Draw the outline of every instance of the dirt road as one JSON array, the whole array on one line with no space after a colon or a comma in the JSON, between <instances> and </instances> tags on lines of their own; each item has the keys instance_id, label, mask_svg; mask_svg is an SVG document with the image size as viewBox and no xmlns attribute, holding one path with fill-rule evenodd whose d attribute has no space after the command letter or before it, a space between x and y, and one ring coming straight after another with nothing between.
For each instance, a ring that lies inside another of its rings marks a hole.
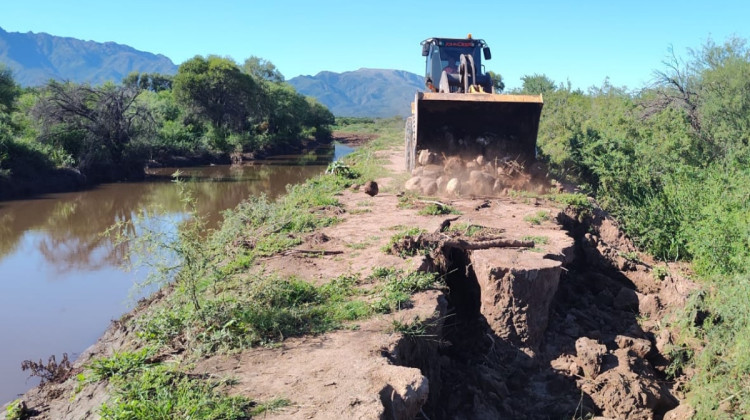
<instances>
[{"instance_id":1,"label":"dirt road","mask_svg":"<svg viewBox=\"0 0 750 420\"><path fill-rule=\"evenodd\" d=\"M403 153L399 150L385 151L395 176L377 180L381 192L372 197L357 189L346 190L339 198L343 205L342 222L314 233L294 251L265 259L253 269L292 275L317 284L348 272L366 278L378 267L440 272L446 287L416 294L404 309L354 324L346 329L318 336L287 339L276 348L263 348L205 358L195 365L195 373L235 379L230 392L262 400L283 397L291 402L286 408L265 414L266 418L430 418L584 418L588 415L631 419L682 418L690 409L679 405L678 379L665 377L670 333L659 326L667 307L681 305L692 287L673 266L665 275L653 275L653 262L638 254L611 219L595 208L577 213L556 200L530 195L476 199L464 198L441 200L455 212L439 216L419 213L432 202L403 195ZM76 390L75 378L65 383L31 391L22 398L42 419L95 418L98 407L106 397L106 387L100 384ZM77 362L79 366L91 357L111 353L128 341L128 330L116 325ZM395 247L417 247L416 256L404 257L382 251L394 234L405 227L422 229L425 233ZM419 326L410 331L393 325Z\"/></svg>"}]
</instances>

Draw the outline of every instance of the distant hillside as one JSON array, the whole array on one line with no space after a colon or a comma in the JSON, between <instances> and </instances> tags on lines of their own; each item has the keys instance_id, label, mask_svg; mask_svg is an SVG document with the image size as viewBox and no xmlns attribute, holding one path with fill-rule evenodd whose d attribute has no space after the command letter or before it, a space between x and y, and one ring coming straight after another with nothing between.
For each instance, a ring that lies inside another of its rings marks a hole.
<instances>
[{"instance_id":1,"label":"distant hillside","mask_svg":"<svg viewBox=\"0 0 750 420\"><path fill-rule=\"evenodd\" d=\"M96 85L109 81L119 82L129 73L133 71L167 74L176 74L177 66L167 57L137 50L131 47L111 42L100 43L92 41L84 41L72 38L54 36L44 33L27 33L7 32L0 28L0 62L9 66L13 71L14 80L22 86L35 86L44 84L50 79L78 82L87 82Z\"/></svg>"},{"instance_id":2,"label":"distant hillside","mask_svg":"<svg viewBox=\"0 0 750 420\"><path fill-rule=\"evenodd\" d=\"M293 78L288 81L298 92L315 98L330 109L337 116L378 117L407 116L410 112L410 104L416 92L424 89L424 77L415 74L399 70L371 69L360 69L355 71L341 73L321 72L314 76L300 76Z\"/></svg>"}]
</instances>

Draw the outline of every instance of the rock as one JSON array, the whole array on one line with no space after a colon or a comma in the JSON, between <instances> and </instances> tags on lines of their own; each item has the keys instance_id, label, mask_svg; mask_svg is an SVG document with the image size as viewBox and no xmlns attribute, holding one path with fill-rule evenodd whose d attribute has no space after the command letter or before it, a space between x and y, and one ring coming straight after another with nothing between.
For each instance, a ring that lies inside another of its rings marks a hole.
<instances>
[{"instance_id":1,"label":"rock","mask_svg":"<svg viewBox=\"0 0 750 420\"><path fill-rule=\"evenodd\" d=\"M404 188L409 191L417 191L421 189L420 185L422 180L422 178L418 176L415 176L406 181Z\"/></svg>"},{"instance_id":2,"label":"rock","mask_svg":"<svg viewBox=\"0 0 750 420\"><path fill-rule=\"evenodd\" d=\"M586 337L580 337L575 343L577 358L577 363L583 370L585 375L593 379L597 377L601 371L602 358L607 352L606 346L605 346L597 341Z\"/></svg>"},{"instance_id":3,"label":"rock","mask_svg":"<svg viewBox=\"0 0 750 420\"><path fill-rule=\"evenodd\" d=\"M423 166L429 165L434 163L436 159L436 157L435 153L430 152L428 149L424 149L419 152L418 159L418 163Z\"/></svg>"},{"instance_id":4,"label":"rock","mask_svg":"<svg viewBox=\"0 0 750 420\"><path fill-rule=\"evenodd\" d=\"M668 329L662 329L658 334L655 339L655 344L656 348L660 353L666 357L670 354L668 351L673 342L672 335Z\"/></svg>"},{"instance_id":5,"label":"rock","mask_svg":"<svg viewBox=\"0 0 750 420\"><path fill-rule=\"evenodd\" d=\"M470 161L466 163L465 168L470 171L472 170L476 170L479 166L475 161Z\"/></svg>"},{"instance_id":6,"label":"rock","mask_svg":"<svg viewBox=\"0 0 750 420\"><path fill-rule=\"evenodd\" d=\"M424 178L422 184L421 182L422 187L422 191L424 195L435 195L438 191L437 182L434 180L428 179L430 180L424 180Z\"/></svg>"},{"instance_id":7,"label":"rock","mask_svg":"<svg viewBox=\"0 0 750 420\"><path fill-rule=\"evenodd\" d=\"M444 172L449 175L456 175L460 174L463 170L464 166L462 160L455 156L454 156L447 159L444 166Z\"/></svg>"},{"instance_id":8,"label":"rock","mask_svg":"<svg viewBox=\"0 0 750 420\"><path fill-rule=\"evenodd\" d=\"M652 346L650 341L645 339L639 338L635 338L623 335L617 335L614 340L618 347L622 349L627 349L633 354L641 358L645 358L648 353L650 353Z\"/></svg>"},{"instance_id":9,"label":"rock","mask_svg":"<svg viewBox=\"0 0 750 420\"><path fill-rule=\"evenodd\" d=\"M456 178L451 178L446 185L446 193L450 194L451 195L459 195L460 193L460 181Z\"/></svg>"},{"instance_id":10,"label":"rock","mask_svg":"<svg viewBox=\"0 0 750 420\"><path fill-rule=\"evenodd\" d=\"M502 193L505 188L505 186L503 182L500 178L497 178L494 183L492 189L493 193L499 194Z\"/></svg>"},{"instance_id":11,"label":"rock","mask_svg":"<svg viewBox=\"0 0 750 420\"><path fill-rule=\"evenodd\" d=\"M424 169L422 166L419 166L415 168L411 171L412 176L421 176Z\"/></svg>"},{"instance_id":12,"label":"rock","mask_svg":"<svg viewBox=\"0 0 750 420\"><path fill-rule=\"evenodd\" d=\"M475 162L476 162L479 167L480 165L480 167L484 165L486 160L485 161L485 157L482 155L480 155L476 157Z\"/></svg>"},{"instance_id":13,"label":"rock","mask_svg":"<svg viewBox=\"0 0 750 420\"><path fill-rule=\"evenodd\" d=\"M695 414L695 410L684 402L682 402L679 406L665 413L663 419L666 420L680 420L693 418Z\"/></svg>"},{"instance_id":14,"label":"rock","mask_svg":"<svg viewBox=\"0 0 750 420\"><path fill-rule=\"evenodd\" d=\"M435 179L436 178L442 175L443 171L443 167L438 165L431 165L433 164L422 167L424 168L421 175L423 177L427 177Z\"/></svg>"},{"instance_id":15,"label":"rock","mask_svg":"<svg viewBox=\"0 0 750 420\"><path fill-rule=\"evenodd\" d=\"M441 176L437 178L436 183L438 191L444 191L449 179L445 176Z\"/></svg>"},{"instance_id":16,"label":"rock","mask_svg":"<svg viewBox=\"0 0 750 420\"><path fill-rule=\"evenodd\" d=\"M654 379L618 369L610 369L593 380L579 381L581 391L589 395L604 416L609 418L647 420L652 420L657 409L669 409L676 406L677 402L664 386Z\"/></svg>"},{"instance_id":17,"label":"rock","mask_svg":"<svg viewBox=\"0 0 750 420\"><path fill-rule=\"evenodd\" d=\"M356 184L351 185L350 189L353 191L357 191L359 190L361 186L360 185L355 183Z\"/></svg>"},{"instance_id":18,"label":"rock","mask_svg":"<svg viewBox=\"0 0 750 420\"><path fill-rule=\"evenodd\" d=\"M475 170L470 172L469 181L470 186L473 193L479 195L488 195L492 194L495 182L495 178L491 175L485 173L479 170Z\"/></svg>"},{"instance_id":19,"label":"rock","mask_svg":"<svg viewBox=\"0 0 750 420\"><path fill-rule=\"evenodd\" d=\"M364 184L364 192L369 195L373 196L377 195L379 191L378 184L374 181L369 181Z\"/></svg>"},{"instance_id":20,"label":"rock","mask_svg":"<svg viewBox=\"0 0 750 420\"><path fill-rule=\"evenodd\" d=\"M636 291L623 286L615 297L613 303L614 307L621 310L632 311L637 310L639 305L638 298Z\"/></svg>"},{"instance_id":21,"label":"rock","mask_svg":"<svg viewBox=\"0 0 750 420\"><path fill-rule=\"evenodd\" d=\"M649 316L651 318L657 318L661 308L661 303L659 298L656 294L651 294L643 295L639 293L637 294L638 300L638 307L641 314Z\"/></svg>"},{"instance_id":22,"label":"rock","mask_svg":"<svg viewBox=\"0 0 750 420\"><path fill-rule=\"evenodd\" d=\"M416 417L422 409L428 398L429 392L429 382L427 378L422 375L418 369L408 369L392 365L387 365L382 367L379 371L374 373L373 376L387 383L385 387L381 389L379 393L380 399L384 406L384 410L381 414L380 418L392 419L396 420L405 419L412 419Z\"/></svg>"}]
</instances>

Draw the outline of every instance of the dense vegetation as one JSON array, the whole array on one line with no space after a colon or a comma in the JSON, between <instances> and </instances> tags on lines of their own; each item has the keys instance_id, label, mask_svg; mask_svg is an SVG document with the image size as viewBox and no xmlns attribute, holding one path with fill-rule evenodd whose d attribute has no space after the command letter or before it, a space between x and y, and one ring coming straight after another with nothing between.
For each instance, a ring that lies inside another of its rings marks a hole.
<instances>
[{"instance_id":1,"label":"dense vegetation","mask_svg":"<svg viewBox=\"0 0 750 420\"><path fill-rule=\"evenodd\" d=\"M15 83L8 68L0 71L0 181L13 182L45 175L53 168L67 167L79 171L91 182L143 177L143 164L150 159L166 159L176 156L198 157L228 160L230 154L275 152L296 150L311 138L321 140L329 137L333 116L323 105L296 92L270 62L251 56L242 66L227 58L197 56L181 64L175 77L158 74L131 74L120 84L109 83L99 86L51 81L42 88L21 90Z\"/></svg>"},{"instance_id":2,"label":"dense vegetation","mask_svg":"<svg viewBox=\"0 0 750 420\"><path fill-rule=\"evenodd\" d=\"M750 415L750 358L747 351L750 338L750 211L750 50L743 39L730 39L721 46L709 41L685 60L673 55L659 72L653 85L636 92L605 84L586 93L551 83L543 74L524 78L524 90L531 93L544 93L545 103L539 134L539 145L542 156L560 175L573 179L596 196L601 205L619 218L627 232L644 249L664 261L689 260L705 286L673 324L680 335L675 350L675 370L690 368L696 372L688 386L690 399L700 418L713 417L720 408L727 415L741 417Z\"/></svg>"}]
</instances>

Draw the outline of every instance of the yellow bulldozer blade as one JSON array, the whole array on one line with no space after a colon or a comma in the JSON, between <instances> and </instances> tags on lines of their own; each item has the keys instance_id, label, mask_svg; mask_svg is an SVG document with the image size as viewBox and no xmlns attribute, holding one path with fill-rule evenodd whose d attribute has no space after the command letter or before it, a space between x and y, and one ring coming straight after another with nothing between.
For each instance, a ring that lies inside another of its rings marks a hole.
<instances>
[{"instance_id":1,"label":"yellow bulldozer blade","mask_svg":"<svg viewBox=\"0 0 750 420\"><path fill-rule=\"evenodd\" d=\"M506 95L471 93L446 93L418 92L413 103L413 115L406 127L406 166L409 171L415 167L415 158L421 150L427 149L439 155L458 156L464 159L472 159L480 155L489 160L505 158L528 162L534 160L536 152L536 141L543 102L542 95Z\"/></svg>"}]
</instances>

